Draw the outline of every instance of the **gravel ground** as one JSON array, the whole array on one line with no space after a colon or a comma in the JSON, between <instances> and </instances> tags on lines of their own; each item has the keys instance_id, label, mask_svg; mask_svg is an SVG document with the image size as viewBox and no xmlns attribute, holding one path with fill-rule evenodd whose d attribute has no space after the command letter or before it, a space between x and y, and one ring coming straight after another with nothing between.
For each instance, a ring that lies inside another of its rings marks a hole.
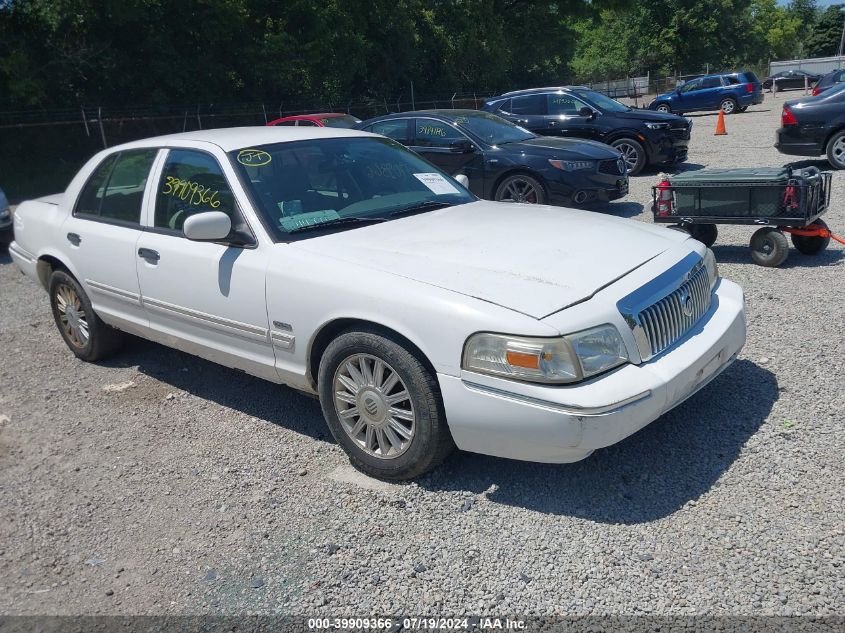
<instances>
[{"instance_id":1,"label":"gravel ground","mask_svg":"<svg viewBox=\"0 0 845 633\"><path fill-rule=\"evenodd\" d=\"M814 259L793 251L782 269L753 266L747 249L750 227L722 228L715 250L723 275L743 285L748 299L749 339L740 360L708 388L629 439L574 465L540 465L458 453L442 468L413 484L386 484L357 475L327 431L316 400L157 345L134 340L116 359L96 365L80 363L67 351L52 323L45 293L18 272L4 253L0 262L0 614L471 614L845 614L845 551L843 547L843 375L845 371L843 247L836 245ZM715 114L696 115L688 169L710 166L780 165L786 161L772 147L782 96L727 119L729 136L714 137ZM630 196L604 211L649 222L644 207L657 176L652 172L633 179ZM828 223L845 234L845 173L837 175Z\"/></svg>"}]
</instances>

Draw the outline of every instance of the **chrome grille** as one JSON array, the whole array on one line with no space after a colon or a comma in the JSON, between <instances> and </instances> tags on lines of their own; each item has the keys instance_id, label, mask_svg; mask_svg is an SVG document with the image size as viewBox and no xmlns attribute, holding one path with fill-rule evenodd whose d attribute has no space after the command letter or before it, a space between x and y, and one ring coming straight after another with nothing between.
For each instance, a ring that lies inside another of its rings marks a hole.
<instances>
[{"instance_id":1,"label":"chrome grille","mask_svg":"<svg viewBox=\"0 0 845 633\"><path fill-rule=\"evenodd\" d=\"M647 360L663 352L689 332L692 328L710 308L711 300L710 282L706 268L699 255L693 255L697 261L690 269L689 260L680 262L674 269L619 302L620 311L633 331L642 359ZM647 304L640 303L643 298ZM660 292L661 287L666 289Z\"/></svg>"}]
</instances>

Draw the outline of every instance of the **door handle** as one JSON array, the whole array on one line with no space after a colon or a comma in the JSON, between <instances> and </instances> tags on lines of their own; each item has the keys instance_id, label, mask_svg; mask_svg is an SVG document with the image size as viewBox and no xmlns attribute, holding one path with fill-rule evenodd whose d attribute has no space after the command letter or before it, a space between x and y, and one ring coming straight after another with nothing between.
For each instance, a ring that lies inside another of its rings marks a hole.
<instances>
[{"instance_id":1,"label":"door handle","mask_svg":"<svg viewBox=\"0 0 845 633\"><path fill-rule=\"evenodd\" d=\"M77 233L69 232L66 237L71 244L78 247L81 242L81 237Z\"/></svg>"},{"instance_id":2,"label":"door handle","mask_svg":"<svg viewBox=\"0 0 845 633\"><path fill-rule=\"evenodd\" d=\"M156 251L151 249L145 248L139 248L138 253L139 257L152 262L158 262L160 258L160 254Z\"/></svg>"},{"instance_id":3,"label":"door handle","mask_svg":"<svg viewBox=\"0 0 845 633\"><path fill-rule=\"evenodd\" d=\"M556 126L557 124L557 122L555 121L550 121L549 124L549 126Z\"/></svg>"}]
</instances>

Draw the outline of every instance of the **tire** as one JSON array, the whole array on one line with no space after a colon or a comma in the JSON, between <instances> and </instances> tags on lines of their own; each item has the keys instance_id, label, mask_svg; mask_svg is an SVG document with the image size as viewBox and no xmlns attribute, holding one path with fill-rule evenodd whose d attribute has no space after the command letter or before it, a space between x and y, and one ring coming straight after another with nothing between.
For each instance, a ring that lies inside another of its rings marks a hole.
<instances>
[{"instance_id":1,"label":"tire","mask_svg":"<svg viewBox=\"0 0 845 633\"><path fill-rule=\"evenodd\" d=\"M726 98L721 101L720 106L720 110L726 115L735 114L738 108L738 105L735 99L731 98Z\"/></svg>"},{"instance_id":2,"label":"tire","mask_svg":"<svg viewBox=\"0 0 845 633\"><path fill-rule=\"evenodd\" d=\"M437 379L413 352L392 337L375 329L343 332L329 344L321 359L318 374L318 388L321 407L334 438L344 449L354 467L368 475L387 480L399 480L415 478L431 470L441 463L455 447L448 428ZM397 396L402 398L391 403L384 399ZM401 417L389 414L401 410Z\"/></svg>"},{"instance_id":3,"label":"tire","mask_svg":"<svg viewBox=\"0 0 845 633\"><path fill-rule=\"evenodd\" d=\"M718 227L714 224L695 224L690 226L690 233L693 238L701 242L709 248L716 242L718 235Z\"/></svg>"},{"instance_id":4,"label":"tire","mask_svg":"<svg viewBox=\"0 0 845 633\"><path fill-rule=\"evenodd\" d=\"M671 111L668 105L664 104L661 104L656 107L656 111L663 113L671 113Z\"/></svg>"},{"instance_id":5,"label":"tire","mask_svg":"<svg viewBox=\"0 0 845 633\"><path fill-rule=\"evenodd\" d=\"M845 169L845 130L840 130L831 137L827 143L826 152L829 163L836 169Z\"/></svg>"},{"instance_id":6,"label":"tire","mask_svg":"<svg viewBox=\"0 0 845 633\"><path fill-rule=\"evenodd\" d=\"M646 163L646 155L645 150L639 142L631 138L625 137L613 141L609 144L621 152L628 168L628 175L633 176L638 174L644 167Z\"/></svg>"},{"instance_id":7,"label":"tire","mask_svg":"<svg viewBox=\"0 0 845 633\"><path fill-rule=\"evenodd\" d=\"M50 302L55 324L69 349L81 360L92 362L107 358L120 349L123 341L122 333L104 323L94 311L85 291L75 278L63 270L55 270L50 278L49 291Z\"/></svg>"},{"instance_id":8,"label":"tire","mask_svg":"<svg viewBox=\"0 0 845 633\"><path fill-rule=\"evenodd\" d=\"M494 198L496 201L507 202L535 204L545 204L547 198L545 190L542 184L535 178L526 174L520 173L507 176L501 181L496 190Z\"/></svg>"},{"instance_id":9,"label":"tire","mask_svg":"<svg viewBox=\"0 0 845 633\"><path fill-rule=\"evenodd\" d=\"M803 254L808 255L817 255L826 249L830 242L830 236L825 237L815 236L813 237L791 234L791 240L796 249ZM826 229L828 228L825 222L821 219L817 219L812 223Z\"/></svg>"},{"instance_id":10,"label":"tire","mask_svg":"<svg viewBox=\"0 0 845 633\"><path fill-rule=\"evenodd\" d=\"M789 253L789 249L788 242L784 233L777 228L769 227L765 227L756 231L752 236L750 242L750 246L752 253L752 258L755 263L761 266L768 267L778 267L786 260Z\"/></svg>"}]
</instances>

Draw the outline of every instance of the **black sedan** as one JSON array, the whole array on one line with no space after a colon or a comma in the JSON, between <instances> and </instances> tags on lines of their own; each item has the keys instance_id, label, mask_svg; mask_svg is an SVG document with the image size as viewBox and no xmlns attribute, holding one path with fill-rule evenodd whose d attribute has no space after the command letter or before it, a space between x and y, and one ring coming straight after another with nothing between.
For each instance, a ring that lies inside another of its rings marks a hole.
<instances>
[{"instance_id":1,"label":"black sedan","mask_svg":"<svg viewBox=\"0 0 845 633\"><path fill-rule=\"evenodd\" d=\"M481 198L501 201L582 205L593 202L614 200L628 193L628 180L625 164L619 151L605 144L586 140L540 137L493 114L472 110L429 110L392 114L368 120L358 125L358 129L384 135L407 146L446 172L467 177L470 190Z\"/></svg>"},{"instance_id":2,"label":"black sedan","mask_svg":"<svg viewBox=\"0 0 845 633\"><path fill-rule=\"evenodd\" d=\"M782 126L777 131L775 147L783 154L803 156L819 156L825 154L833 167L837 169L845 169L845 84L838 84L818 96L786 101L783 106L782 117Z\"/></svg>"},{"instance_id":3,"label":"black sedan","mask_svg":"<svg viewBox=\"0 0 845 633\"><path fill-rule=\"evenodd\" d=\"M777 92L781 90L792 89L802 89L806 87L811 87L820 79L820 75L799 70L790 70L788 71L782 71L765 78L762 83L763 89L769 89L774 86L773 91Z\"/></svg>"},{"instance_id":4,"label":"black sedan","mask_svg":"<svg viewBox=\"0 0 845 633\"><path fill-rule=\"evenodd\" d=\"M835 70L822 76L813 88L812 95L817 96L828 89L840 83L845 83L845 69L838 70Z\"/></svg>"}]
</instances>

